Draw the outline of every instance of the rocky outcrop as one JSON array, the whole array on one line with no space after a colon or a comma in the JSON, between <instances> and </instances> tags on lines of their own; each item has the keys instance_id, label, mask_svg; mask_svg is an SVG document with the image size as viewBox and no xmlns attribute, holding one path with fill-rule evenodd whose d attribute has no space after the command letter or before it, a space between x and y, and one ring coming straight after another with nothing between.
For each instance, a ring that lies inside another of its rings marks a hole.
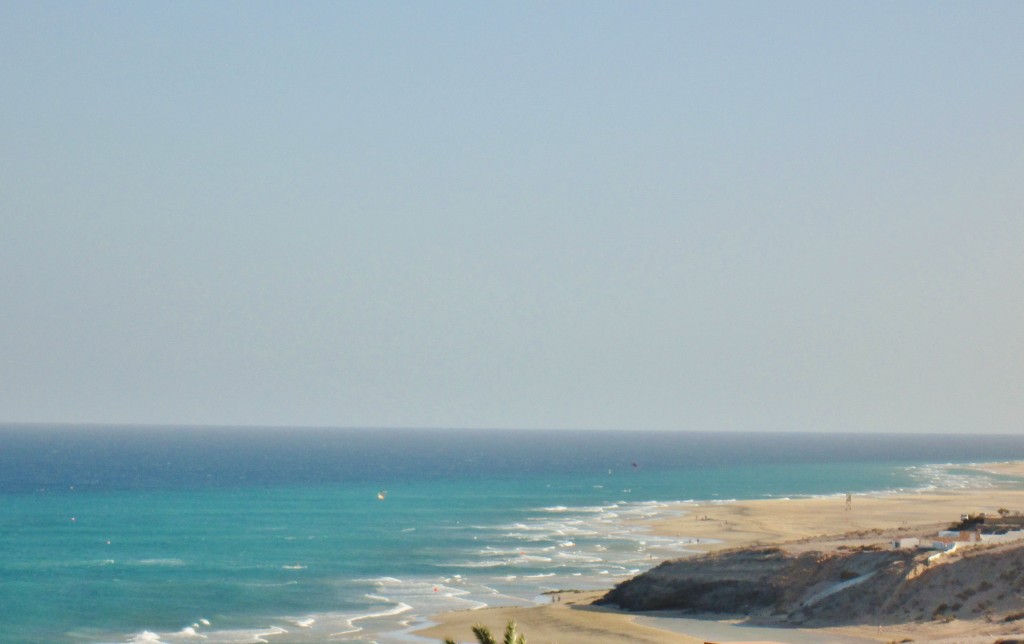
<instances>
[{"instance_id":1,"label":"rocky outcrop","mask_svg":"<svg viewBox=\"0 0 1024 644\"><path fill-rule=\"evenodd\" d=\"M931 567L912 579L909 573L919 566L928 552L884 549L872 547L826 552L790 552L777 548L749 548L666 562L635 578L621 583L598 602L636 611L671 609L693 614L740 615L757 622L808 626L899 623L937 619L970 618L1024 609L1020 593L1024 588L1024 545L991 549L980 548L961 555L949 563Z\"/></svg>"}]
</instances>

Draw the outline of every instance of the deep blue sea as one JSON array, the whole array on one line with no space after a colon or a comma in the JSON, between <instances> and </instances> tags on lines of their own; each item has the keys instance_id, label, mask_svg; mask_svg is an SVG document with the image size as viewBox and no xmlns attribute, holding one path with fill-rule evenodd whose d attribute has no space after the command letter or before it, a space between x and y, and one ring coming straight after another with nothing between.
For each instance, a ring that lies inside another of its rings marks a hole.
<instances>
[{"instance_id":1,"label":"deep blue sea","mask_svg":"<svg viewBox=\"0 0 1024 644\"><path fill-rule=\"evenodd\" d=\"M954 464L1024 458L1024 440L1014 436L831 435L812 434L574 431L426 430L47 426L0 425L0 641L9 643L112 642L423 642L407 633L435 612L488 605L534 604L546 590L605 588L666 558L688 553L689 539L654 537L637 520L683 510L672 502L866 492L993 483L983 475L958 469Z\"/></svg>"}]
</instances>

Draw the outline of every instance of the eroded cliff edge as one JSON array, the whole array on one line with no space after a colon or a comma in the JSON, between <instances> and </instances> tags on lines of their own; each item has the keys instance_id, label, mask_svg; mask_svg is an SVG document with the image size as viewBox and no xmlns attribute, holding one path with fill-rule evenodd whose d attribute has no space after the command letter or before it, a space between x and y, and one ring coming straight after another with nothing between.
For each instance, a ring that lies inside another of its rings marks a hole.
<instances>
[{"instance_id":1,"label":"eroded cliff edge","mask_svg":"<svg viewBox=\"0 0 1024 644\"><path fill-rule=\"evenodd\" d=\"M889 624L935 620L986 618L993 621L1024 618L1024 544L972 548L946 557L944 562L927 563L932 551L897 550L878 545L822 551L776 547L744 548L666 562L617 586L599 601L633 611L674 610L689 614L748 617L752 622L814 627L867 624Z\"/></svg>"}]
</instances>

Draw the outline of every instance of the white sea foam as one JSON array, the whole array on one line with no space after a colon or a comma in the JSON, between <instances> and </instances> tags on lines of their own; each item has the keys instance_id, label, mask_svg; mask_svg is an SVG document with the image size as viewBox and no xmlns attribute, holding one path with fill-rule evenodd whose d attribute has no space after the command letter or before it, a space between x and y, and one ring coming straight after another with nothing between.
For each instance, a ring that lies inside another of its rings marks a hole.
<instances>
[{"instance_id":1,"label":"white sea foam","mask_svg":"<svg viewBox=\"0 0 1024 644\"><path fill-rule=\"evenodd\" d=\"M263 637L285 634L289 632L285 629L277 626L273 626L268 630L262 630L255 633L254 641L263 644L269 644L267 640L263 639Z\"/></svg>"},{"instance_id":2,"label":"white sea foam","mask_svg":"<svg viewBox=\"0 0 1024 644\"><path fill-rule=\"evenodd\" d=\"M574 507L565 504L536 509L518 521L494 525L471 524L440 526L441 530L452 531L454 543L473 544L448 561L436 560L430 564L439 574L407 577L383 576L343 581L355 591L362 586L365 608L348 612L312 614L278 618L294 632L288 636L298 641L355 640L364 641L391 641L385 634L401 633L416 621L440 612L480 608L490 605L531 605L539 600L538 590L564 588L598 589L639 572L666 557L685 553L686 538L661 538L651 535L639 522L658 515L679 512L662 502L618 502L609 504ZM193 633L162 634L164 644L184 644L201 641L205 644L222 644L274 640L273 636L287 632L277 627L273 630L213 631L193 629ZM280 566L284 570L303 570L306 565L297 563Z\"/></svg>"},{"instance_id":3,"label":"white sea foam","mask_svg":"<svg viewBox=\"0 0 1024 644\"><path fill-rule=\"evenodd\" d=\"M509 561L512 564L535 563L547 563L552 561L551 557L524 555L522 555Z\"/></svg>"},{"instance_id":4,"label":"white sea foam","mask_svg":"<svg viewBox=\"0 0 1024 644\"><path fill-rule=\"evenodd\" d=\"M330 633L329 637L333 638L337 637L341 637L361 631L363 629L360 627L353 627L346 630L335 632Z\"/></svg>"},{"instance_id":5,"label":"white sea foam","mask_svg":"<svg viewBox=\"0 0 1024 644\"><path fill-rule=\"evenodd\" d=\"M400 579L387 576L372 578L364 578L353 580L357 582L380 584L383 585L400 584L405 583Z\"/></svg>"},{"instance_id":6,"label":"white sea foam","mask_svg":"<svg viewBox=\"0 0 1024 644\"><path fill-rule=\"evenodd\" d=\"M393 608L361 615L351 618L347 622L349 626L355 627L355 622L364 620L398 615L412 610L413 607L403 602L398 602Z\"/></svg>"},{"instance_id":7,"label":"white sea foam","mask_svg":"<svg viewBox=\"0 0 1024 644\"><path fill-rule=\"evenodd\" d=\"M524 552L523 548L499 548L491 546L487 546L481 549L477 549L475 553L480 556L490 557L495 556L512 556L521 554Z\"/></svg>"},{"instance_id":8,"label":"white sea foam","mask_svg":"<svg viewBox=\"0 0 1024 644\"><path fill-rule=\"evenodd\" d=\"M537 512L556 513L565 514L567 513L578 514L584 513L589 514L597 514L618 508L623 502L602 506L581 506L573 507L558 505L560 506L552 506L535 508L530 511Z\"/></svg>"},{"instance_id":9,"label":"white sea foam","mask_svg":"<svg viewBox=\"0 0 1024 644\"><path fill-rule=\"evenodd\" d=\"M501 560L479 561L444 562L445 563L432 563L431 566L441 568L492 568L505 566L509 564L509 560Z\"/></svg>"},{"instance_id":10,"label":"white sea foam","mask_svg":"<svg viewBox=\"0 0 1024 644\"><path fill-rule=\"evenodd\" d=\"M587 562L598 563L604 560L600 557L580 554L566 553L565 552L556 554L555 558L563 561L580 562Z\"/></svg>"},{"instance_id":11,"label":"white sea foam","mask_svg":"<svg viewBox=\"0 0 1024 644\"><path fill-rule=\"evenodd\" d=\"M937 490L991 488L997 486L996 482L989 473L979 470L973 470L965 471L965 466L947 463L907 467L903 470L914 480L919 482L919 489L928 491Z\"/></svg>"},{"instance_id":12,"label":"white sea foam","mask_svg":"<svg viewBox=\"0 0 1024 644\"><path fill-rule=\"evenodd\" d=\"M287 634L288 630L278 626L246 629L236 629L213 631L208 632L205 636L198 636L205 639L204 644L240 644L244 643L265 644L270 644L270 641L264 638ZM177 633L173 635L162 635L165 640L169 640L168 644L195 642L197 637L185 634Z\"/></svg>"}]
</instances>

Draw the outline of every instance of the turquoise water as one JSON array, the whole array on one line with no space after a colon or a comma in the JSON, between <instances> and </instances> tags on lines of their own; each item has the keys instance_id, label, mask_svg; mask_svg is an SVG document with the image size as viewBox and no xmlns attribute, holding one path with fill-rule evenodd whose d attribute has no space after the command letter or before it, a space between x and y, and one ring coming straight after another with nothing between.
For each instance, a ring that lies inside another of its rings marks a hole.
<instances>
[{"instance_id":1,"label":"turquoise water","mask_svg":"<svg viewBox=\"0 0 1024 644\"><path fill-rule=\"evenodd\" d=\"M0 619L3 642L201 641L209 642L408 641L407 629L435 612L494 604L530 604L544 591L561 588L603 588L667 558L688 553L689 538L655 538L634 521L677 511L670 502L860 492L985 483L974 473L927 463L1024 458L1024 451L1008 436L945 440L942 449L917 437L862 440L790 435L736 435L599 432L457 432L232 430L8 427L0 430Z\"/></svg>"}]
</instances>

